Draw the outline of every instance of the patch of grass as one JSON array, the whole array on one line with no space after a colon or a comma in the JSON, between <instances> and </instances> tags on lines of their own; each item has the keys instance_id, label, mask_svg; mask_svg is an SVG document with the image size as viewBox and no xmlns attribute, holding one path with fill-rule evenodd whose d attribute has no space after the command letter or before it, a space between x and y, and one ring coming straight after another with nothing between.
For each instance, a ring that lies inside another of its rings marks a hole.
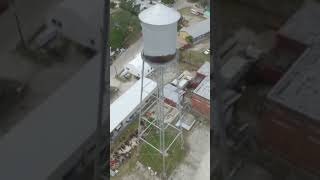
<instances>
[{"instance_id":1,"label":"patch of grass","mask_svg":"<svg viewBox=\"0 0 320 180\"><path fill-rule=\"evenodd\" d=\"M140 37L141 28L140 23L140 22L137 16L131 13L130 12L120 8L120 9L112 13L111 15L110 26L111 24L110 33L110 46L114 49L126 47L136 40Z\"/></svg>"},{"instance_id":2,"label":"patch of grass","mask_svg":"<svg viewBox=\"0 0 320 180\"><path fill-rule=\"evenodd\" d=\"M190 13L190 9L192 8L188 7L185 7L187 8L183 8L178 10L181 14L183 16L189 16L193 14Z\"/></svg>"},{"instance_id":3,"label":"patch of grass","mask_svg":"<svg viewBox=\"0 0 320 180\"><path fill-rule=\"evenodd\" d=\"M184 51L180 51L180 57L181 61L180 65L183 70L190 70L192 71L198 69L201 65L207 61L208 62L210 62L210 57L209 55L205 55L203 52L199 51L187 50L182 50Z\"/></svg>"},{"instance_id":4,"label":"patch of grass","mask_svg":"<svg viewBox=\"0 0 320 180\"><path fill-rule=\"evenodd\" d=\"M152 170L157 172L157 174L163 173L162 172L163 168L162 163L163 161L162 156L159 152L149 145L145 143L144 143L142 144L141 145L141 150L140 155L138 158L139 162L140 162L147 167L151 167ZM170 175L174 170L182 161L184 158L186 154L186 150L185 148L181 148L181 143L180 139L177 139L170 148L168 152L167 151L168 155L165 158L166 170L167 176L171 176ZM158 148L160 147L160 137L155 128L154 128L149 131L149 133L145 138L147 141L153 145ZM177 133L175 133L166 129L165 140L166 148L169 146L175 137Z\"/></svg>"},{"instance_id":5,"label":"patch of grass","mask_svg":"<svg viewBox=\"0 0 320 180\"><path fill-rule=\"evenodd\" d=\"M114 77L121 82L125 82L123 83L130 81L133 77L131 74L130 77L127 79L122 76L121 76L118 74Z\"/></svg>"},{"instance_id":6,"label":"patch of grass","mask_svg":"<svg viewBox=\"0 0 320 180\"><path fill-rule=\"evenodd\" d=\"M111 145L110 152L112 152L116 150L118 148L129 139L129 137L133 134L138 130L138 126L139 122L138 119L135 119L131 124L127 125L125 130L122 131L122 132L117 138Z\"/></svg>"},{"instance_id":7,"label":"patch of grass","mask_svg":"<svg viewBox=\"0 0 320 180\"><path fill-rule=\"evenodd\" d=\"M187 0L187 2L194 3L198 2L200 0Z\"/></svg>"}]
</instances>

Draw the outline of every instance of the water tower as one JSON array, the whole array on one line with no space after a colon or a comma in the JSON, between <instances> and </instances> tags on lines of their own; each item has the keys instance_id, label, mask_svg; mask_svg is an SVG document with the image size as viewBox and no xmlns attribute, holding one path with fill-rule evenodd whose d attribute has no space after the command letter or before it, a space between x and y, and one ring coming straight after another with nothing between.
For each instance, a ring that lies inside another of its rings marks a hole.
<instances>
[{"instance_id":1,"label":"water tower","mask_svg":"<svg viewBox=\"0 0 320 180\"><path fill-rule=\"evenodd\" d=\"M181 125L177 127L169 122L166 122L165 113L164 90L164 86L176 78L177 86L178 88L179 82L178 76L180 72L178 63L179 55L177 48L177 32L178 22L181 17L179 12L162 4L157 4L143 11L138 15L141 22L143 38L143 46L142 55L143 61L141 77L144 77L144 63L147 62L154 70L154 79L157 83L157 90L155 95L156 109L155 118L151 120L142 117L143 113L140 107L139 128L138 132L140 144L138 148L139 156L144 154L140 154L140 149L143 144L149 146L161 154L162 160L162 178L166 180L166 158L170 158L169 150L180 136L181 142L181 149L183 146L182 129ZM178 120L182 121L181 117L180 90L178 90L177 93L178 102L175 107L178 111ZM155 128L157 138L159 138L159 143L144 137L146 137L153 133L150 129ZM172 139L168 139L169 128L176 132ZM142 82L141 91L141 103L142 101L143 83ZM140 125L144 121L145 126Z\"/></svg>"}]
</instances>

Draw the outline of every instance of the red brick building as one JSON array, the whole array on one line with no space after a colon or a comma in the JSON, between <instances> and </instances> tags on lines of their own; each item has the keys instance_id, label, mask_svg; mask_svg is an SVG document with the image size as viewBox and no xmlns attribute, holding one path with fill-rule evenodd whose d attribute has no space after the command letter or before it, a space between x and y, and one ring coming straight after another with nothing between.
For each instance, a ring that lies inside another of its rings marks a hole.
<instances>
[{"instance_id":1,"label":"red brick building","mask_svg":"<svg viewBox=\"0 0 320 180\"><path fill-rule=\"evenodd\" d=\"M191 102L193 110L201 114L207 118L210 119L210 78L208 75L207 77L202 80L202 81L198 86L193 92L191 99Z\"/></svg>"},{"instance_id":2,"label":"red brick building","mask_svg":"<svg viewBox=\"0 0 320 180\"><path fill-rule=\"evenodd\" d=\"M259 138L262 146L292 163L296 166L307 170L311 172L320 173L320 98L320 58L320 43L319 43L311 48L307 49L299 59L292 66L279 82L275 85L268 95L267 101L266 103L259 122Z\"/></svg>"}]
</instances>

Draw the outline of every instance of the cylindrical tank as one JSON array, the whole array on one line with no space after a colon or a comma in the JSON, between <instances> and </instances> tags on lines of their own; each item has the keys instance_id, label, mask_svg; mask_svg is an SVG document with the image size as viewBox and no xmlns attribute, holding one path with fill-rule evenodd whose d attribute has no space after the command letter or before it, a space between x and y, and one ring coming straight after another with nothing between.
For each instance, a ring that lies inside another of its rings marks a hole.
<instances>
[{"instance_id":1,"label":"cylindrical tank","mask_svg":"<svg viewBox=\"0 0 320 180\"><path fill-rule=\"evenodd\" d=\"M153 63L164 63L169 61L175 58L177 42L177 23L181 17L180 13L173 9L161 4L157 4L143 11L139 14L139 18L141 22L142 30L144 45L143 54L144 58Z\"/></svg>"}]
</instances>

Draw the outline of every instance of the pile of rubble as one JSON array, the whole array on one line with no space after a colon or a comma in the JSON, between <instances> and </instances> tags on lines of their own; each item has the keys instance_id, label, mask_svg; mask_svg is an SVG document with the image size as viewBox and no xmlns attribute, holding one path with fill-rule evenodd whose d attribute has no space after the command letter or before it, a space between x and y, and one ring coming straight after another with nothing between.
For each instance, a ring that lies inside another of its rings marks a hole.
<instances>
[{"instance_id":1,"label":"pile of rubble","mask_svg":"<svg viewBox=\"0 0 320 180\"><path fill-rule=\"evenodd\" d=\"M125 161L131 157L131 153L134 148L138 145L138 136L137 138L138 132L136 131L135 133L130 136L128 140L124 143L112 154L111 153L110 162L110 166L111 170L116 171Z\"/></svg>"}]
</instances>

